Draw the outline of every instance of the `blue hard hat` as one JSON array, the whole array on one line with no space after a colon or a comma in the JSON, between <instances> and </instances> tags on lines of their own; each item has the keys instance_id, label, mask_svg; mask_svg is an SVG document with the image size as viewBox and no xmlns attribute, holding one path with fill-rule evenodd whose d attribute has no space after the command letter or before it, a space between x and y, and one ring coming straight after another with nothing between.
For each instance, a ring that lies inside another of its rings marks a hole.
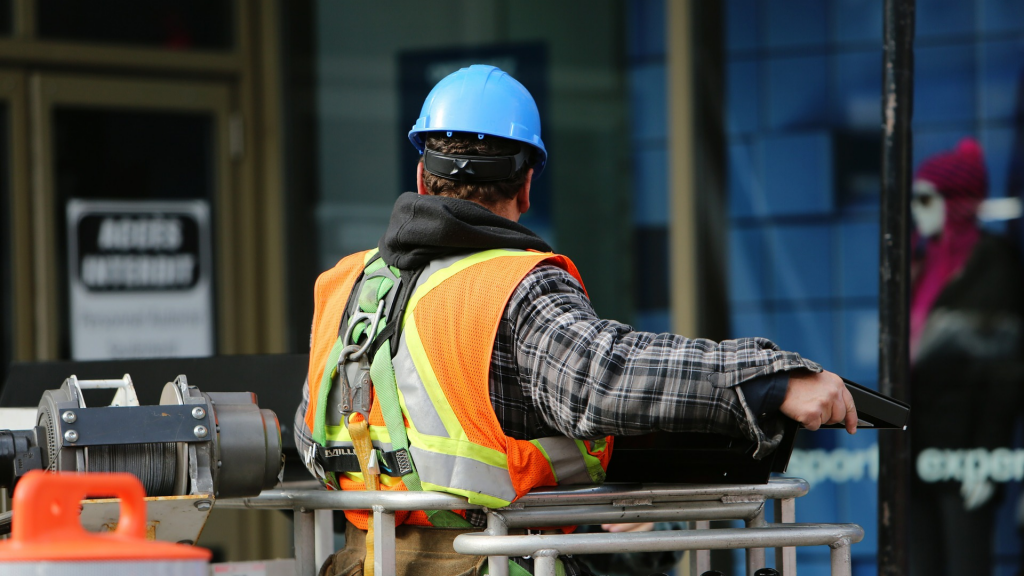
<instances>
[{"instance_id":1,"label":"blue hard hat","mask_svg":"<svg viewBox=\"0 0 1024 576\"><path fill-rule=\"evenodd\" d=\"M547 152L541 137L541 128L539 112L534 99L522 84L497 67L486 65L475 65L459 70L442 79L430 92L424 103L419 117L408 134L409 139L421 154L424 150L424 132L464 132L501 137L529 144L537 150L537 160L534 166L536 176L542 172L547 160Z\"/></svg>"}]
</instances>

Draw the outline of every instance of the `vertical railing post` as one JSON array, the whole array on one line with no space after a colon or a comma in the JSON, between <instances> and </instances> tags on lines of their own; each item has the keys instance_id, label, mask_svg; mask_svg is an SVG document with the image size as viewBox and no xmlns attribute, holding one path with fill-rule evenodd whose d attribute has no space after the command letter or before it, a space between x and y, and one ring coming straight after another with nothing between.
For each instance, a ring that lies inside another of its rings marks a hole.
<instances>
[{"instance_id":1,"label":"vertical railing post","mask_svg":"<svg viewBox=\"0 0 1024 576\"><path fill-rule=\"evenodd\" d=\"M301 509L295 509L293 517L293 527L296 576L315 576L319 568L316 564L315 553L315 515L313 510Z\"/></svg>"},{"instance_id":2,"label":"vertical railing post","mask_svg":"<svg viewBox=\"0 0 1024 576\"><path fill-rule=\"evenodd\" d=\"M879 347L879 391L902 401L909 401L909 283L910 243L909 192L912 164L911 124L913 101L913 52L915 0L884 0L884 43L882 100L883 123L880 234ZM878 487L879 549L879 575L884 576L905 576L909 571L909 521L910 449L909 439L904 431L879 431L880 462Z\"/></svg>"},{"instance_id":3,"label":"vertical railing post","mask_svg":"<svg viewBox=\"0 0 1024 576\"><path fill-rule=\"evenodd\" d=\"M852 576L851 542L847 539L843 538L830 546L831 572L832 576Z\"/></svg>"},{"instance_id":4,"label":"vertical railing post","mask_svg":"<svg viewBox=\"0 0 1024 576\"><path fill-rule=\"evenodd\" d=\"M796 565L796 547L778 547L775 549L776 557L776 569L784 576L796 576L797 572ZM787 498L785 499L776 499L774 503L775 523L795 523L795 498Z\"/></svg>"},{"instance_id":5,"label":"vertical railing post","mask_svg":"<svg viewBox=\"0 0 1024 576\"><path fill-rule=\"evenodd\" d=\"M537 552L533 555L534 561L534 576L556 576L557 573L556 566L558 551L554 550L542 550Z\"/></svg>"},{"instance_id":6,"label":"vertical railing post","mask_svg":"<svg viewBox=\"0 0 1024 576\"><path fill-rule=\"evenodd\" d=\"M757 570L766 566L766 556L764 548L748 548L746 552L747 575L752 576ZM745 524L747 528L758 527L758 528L766 526L764 504L753 518L745 520Z\"/></svg>"},{"instance_id":7,"label":"vertical railing post","mask_svg":"<svg viewBox=\"0 0 1024 576\"><path fill-rule=\"evenodd\" d=\"M508 534L508 528L504 520L500 514L491 510L487 510L487 527L485 533L497 536L504 536ZM490 576L509 576L509 558L506 556L492 556L488 558L488 568Z\"/></svg>"},{"instance_id":8,"label":"vertical railing post","mask_svg":"<svg viewBox=\"0 0 1024 576\"><path fill-rule=\"evenodd\" d=\"M699 575L711 569L711 555L709 550L690 550L690 571L691 575ZM693 530L706 530L710 529L710 521L696 521L691 524Z\"/></svg>"},{"instance_id":9,"label":"vertical railing post","mask_svg":"<svg viewBox=\"0 0 1024 576\"><path fill-rule=\"evenodd\" d=\"M373 505L374 537L373 544L374 572L375 576L396 576L396 524L394 511L385 510L383 506Z\"/></svg>"}]
</instances>

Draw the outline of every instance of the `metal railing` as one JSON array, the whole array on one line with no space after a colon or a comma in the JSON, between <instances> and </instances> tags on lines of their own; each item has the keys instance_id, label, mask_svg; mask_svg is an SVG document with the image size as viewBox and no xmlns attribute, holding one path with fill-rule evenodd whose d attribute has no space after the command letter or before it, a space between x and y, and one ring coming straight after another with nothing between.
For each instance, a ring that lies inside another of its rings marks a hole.
<instances>
[{"instance_id":1,"label":"metal railing","mask_svg":"<svg viewBox=\"0 0 1024 576\"><path fill-rule=\"evenodd\" d=\"M710 549L746 549L747 575L765 565L765 548L775 548L777 569L785 576L796 575L795 546L830 546L833 576L851 576L850 545L863 539L863 528L853 524L795 524L795 498L805 495L810 488L803 479L777 478L764 485L658 485L614 484L580 489L558 488L538 490L501 509L487 510L487 528L481 532L457 536L453 544L458 553L488 556L491 576L508 576L508 556L533 556L536 576L555 576L555 559L562 554L592 554L691 550L691 573L696 576L710 569ZM301 490L268 490L256 497L216 500L217 508L290 509L295 511L294 533L297 576L316 575L314 510L372 510L374 519L374 566L377 576L395 575L395 511L482 509L457 496L431 492L384 492ZM694 530L674 530L639 533L544 534L510 535L509 528L574 524L649 522L659 521L689 521ZM711 520L744 520L745 528L710 529ZM769 499L775 502L775 523L766 523L764 506Z\"/></svg>"}]
</instances>

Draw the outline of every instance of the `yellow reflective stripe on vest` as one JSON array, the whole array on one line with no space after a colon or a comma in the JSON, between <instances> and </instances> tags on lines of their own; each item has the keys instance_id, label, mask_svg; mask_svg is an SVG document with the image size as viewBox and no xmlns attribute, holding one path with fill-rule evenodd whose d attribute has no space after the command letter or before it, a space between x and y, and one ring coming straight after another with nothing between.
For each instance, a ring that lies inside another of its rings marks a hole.
<instances>
[{"instance_id":1,"label":"yellow reflective stripe on vest","mask_svg":"<svg viewBox=\"0 0 1024 576\"><path fill-rule=\"evenodd\" d=\"M586 460L576 440L565 437L546 437L529 441L541 450L550 465L559 485L578 484L591 484L595 483L589 472Z\"/></svg>"},{"instance_id":2,"label":"yellow reflective stripe on vest","mask_svg":"<svg viewBox=\"0 0 1024 576\"><path fill-rule=\"evenodd\" d=\"M411 454L425 489L444 491L464 496L472 503L493 507L506 505L516 498L516 493L509 474L507 456L500 451L478 445L470 441L451 407L431 366L420 337L413 312L421 299L444 281L473 265L499 257L536 255L527 252L508 250L489 250L456 260L423 278L406 307L403 330L394 364L399 388L399 401L408 418L408 430Z\"/></svg>"},{"instance_id":3,"label":"yellow reflective stripe on vest","mask_svg":"<svg viewBox=\"0 0 1024 576\"><path fill-rule=\"evenodd\" d=\"M407 318L409 313L427 293L452 276L476 264L499 257L537 257L536 253L519 250L495 249L473 254L464 258L445 268L431 275L413 294L407 306L406 314Z\"/></svg>"}]
</instances>

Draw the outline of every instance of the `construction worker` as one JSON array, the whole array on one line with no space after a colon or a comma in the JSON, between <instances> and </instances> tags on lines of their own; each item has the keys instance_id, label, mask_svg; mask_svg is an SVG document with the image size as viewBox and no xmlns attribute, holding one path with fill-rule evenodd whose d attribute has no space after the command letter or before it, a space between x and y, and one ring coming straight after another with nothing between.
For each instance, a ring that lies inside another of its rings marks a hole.
<instances>
[{"instance_id":1,"label":"construction worker","mask_svg":"<svg viewBox=\"0 0 1024 576\"><path fill-rule=\"evenodd\" d=\"M330 488L348 490L432 490L464 496L472 503L496 509L540 486L601 483L615 436L664 431L701 431L747 437L757 443L756 458L769 454L780 442L784 416L812 429L841 421L852 434L858 421L852 399L839 377L761 337L715 342L669 334L645 333L595 315L576 267L517 221L530 207L531 182L541 175L548 160L535 101L520 83L496 67L475 65L440 80L428 96L408 138L423 155L416 168L417 193L405 193L396 200L388 229L374 249L348 256L317 279L308 379L295 425L296 441L311 472ZM397 512L399 574L416 562L416 574L477 574L485 559L457 555L450 546L454 536L483 526L480 512ZM346 547L323 565L322 576L369 574L372 570L372 515L365 511L347 511ZM511 574L529 574L532 560L512 559ZM566 575L586 573L573 559L562 559Z\"/></svg>"}]
</instances>

